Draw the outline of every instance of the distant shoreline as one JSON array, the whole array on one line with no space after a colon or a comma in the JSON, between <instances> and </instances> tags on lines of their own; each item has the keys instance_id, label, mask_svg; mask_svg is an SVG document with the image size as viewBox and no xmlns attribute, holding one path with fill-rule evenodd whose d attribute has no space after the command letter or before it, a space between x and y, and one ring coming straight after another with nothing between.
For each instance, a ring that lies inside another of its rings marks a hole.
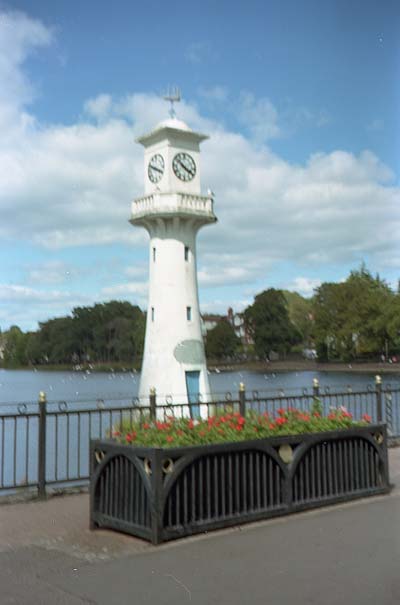
<instances>
[{"instance_id":1,"label":"distant shoreline","mask_svg":"<svg viewBox=\"0 0 400 605\"><path fill-rule=\"evenodd\" d=\"M301 371L320 372L333 372L388 374L400 375L400 363L364 362L345 363L335 362L320 362L309 360L282 360L267 362L256 361L238 362L221 362L211 361L207 363L207 367L211 371L219 370L221 372L226 372L238 370L261 372L297 372ZM100 363L98 364L87 364L76 366L65 364L56 365L28 366L16 368L0 368L1 369L17 371L53 371L104 372L135 372L140 371L140 365L133 365L125 363L115 364Z\"/></svg>"},{"instance_id":2,"label":"distant shoreline","mask_svg":"<svg viewBox=\"0 0 400 605\"><path fill-rule=\"evenodd\" d=\"M308 360L281 360L283 361L261 362L261 361L223 364L212 363L208 364L208 368L212 370L217 368L221 371L229 371L237 369L261 372L285 372L300 371L321 372L319 371L330 372L364 373L387 374L398 374L400 377L400 363L393 364L376 362L349 363L349 364L338 362L320 362Z\"/></svg>"}]
</instances>

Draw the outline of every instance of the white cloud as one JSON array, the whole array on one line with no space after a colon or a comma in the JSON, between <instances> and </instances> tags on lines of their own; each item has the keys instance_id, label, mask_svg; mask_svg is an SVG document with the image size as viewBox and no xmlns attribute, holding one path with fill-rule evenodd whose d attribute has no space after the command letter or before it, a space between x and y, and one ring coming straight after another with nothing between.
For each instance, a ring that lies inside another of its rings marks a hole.
<instances>
[{"instance_id":1,"label":"white cloud","mask_svg":"<svg viewBox=\"0 0 400 605\"><path fill-rule=\"evenodd\" d=\"M60 284L70 281L72 279L77 277L82 272L78 268L67 264L61 261L55 260L46 262L38 266L29 268L27 278L28 282L39 285Z\"/></svg>"},{"instance_id":2,"label":"white cloud","mask_svg":"<svg viewBox=\"0 0 400 605\"><path fill-rule=\"evenodd\" d=\"M22 284L0 284L0 324L3 330L7 329L10 325L18 325L25 330L35 328L37 322L45 321L51 318L57 317L69 314L73 306L93 304L93 298L83 293L60 290L51 290L40 288L28 287Z\"/></svg>"},{"instance_id":3,"label":"white cloud","mask_svg":"<svg viewBox=\"0 0 400 605\"><path fill-rule=\"evenodd\" d=\"M278 122L278 113L274 106L268 98L256 98L252 93L246 92L241 93L239 103L238 117L244 126L250 133L256 142L261 143L280 136L281 132Z\"/></svg>"},{"instance_id":4,"label":"white cloud","mask_svg":"<svg viewBox=\"0 0 400 605\"><path fill-rule=\"evenodd\" d=\"M30 102L35 94L34 88L21 68L28 55L36 48L49 45L52 40L52 32L37 20L33 19L18 11L1 12L0 19L0 80L2 84L0 91L0 99L1 105L12 105L16 103L18 107Z\"/></svg>"},{"instance_id":5,"label":"white cloud","mask_svg":"<svg viewBox=\"0 0 400 605\"><path fill-rule=\"evenodd\" d=\"M88 115L100 120L104 119L109 116L111 111L112 105L112 99L110 95L106 94L99 94L96 98L90 99L85 103L84 108Z\"/></svg>"},{"instance_id":6,"label":"white cloud","mask_svg":"<svg viewBox=\"0 0 400 605\"><path fill-rule=\"evenodd\" d=\"M126 282L128 283L117 284L102 288L101 292L101 296L107 298L108 300L123 299L129 298L134 304L137 304L141 307L147 307L148 283L147 281L138 282L132 283Z\"/></svg>"},{"instance_id":7,"label":"white cloud","mask_svg":"<svg viewBox=\"0 0 400 605\"><path fill-rule=\"evenodd\" d=\"M246 124L251 136L229 131L220 123L204 118L194 106L184 101L179 104L178 115L193 128L212 135L202 146L202 179L204 191L209 187L216 192L215 209L219 223L200 232L198 250L199 278L204 287L268 284L267 273L284 262L298 265L300 274L306 274L307 266L320 267L337 263L356 265L367 257L372 270L400 269L400 260L397 253L400 228L399 190L389 169L369 150L356 155L342 150L313 154L304 165L293 165L275 154L262 142L281 134L277 111L269 100L245 93L241 97L241 118ZM23 241L54 248L104 244L129 244L145 250L149 239L145 231L131 227L128 222L131 199L143 193L143 149L134 143L134 137L150 129L168 113L165 102L155 94L135 93L118 99L107 93L86 101L84 118L70 126L40 124L27 110L35 92L24 71L23 60L35 49L51 43L52 33L41 24L18 13L9 13L0 20L0 79L4 84L0 92L0 123L2 127L0 142L0 202L1 212L0 237L5 241ZM107 296L136 296L144 305L147 294L146 275L127 267L127 276L139 280L138 284L112 284L100 293ZM48 271L49 283L57 283L60 266ZM304 292L311 286L306 277L299 283ZM10 301L13 291L3 289L1 293ZM216 88L213 96L223 98L225 92ZM33 290L31 300L39 300L37 291Z\"/></svg>"},{"instance_id":8,"label":"white cloud","mask_svg":"<svg viewBox=\"0 0 400 605\"><path fill-rule=\"evenodd\" d=\"M321 285L321 280L317 278L297 277L290 283L284 286L284 289L297 292L303 296L308 297L312 296L315 289Z\"/></svg>"},{"instance_id":9,"label":"white cloud","mask_svg":"<svg viewBox=\"0 0 400 605\"><path fill-rule=\"evenodd\" d=\"M221 102L225 102L228 98L228 90L225 86L216 85L209 88L199 88L199 95L210 101Z\"/></svg>"},{"instance_id":10,"label":"white cloud","mask_svg":"<svg viewBox=\"0 0 400 605\"><path fill-rule=\"evenodd\" d=\"M142 263L140 264L136 264L133 266L127 267L124 272L128 277L134 278L143 279L144 276L147 276L148 270L148 264Z\"/></svg>"}]
</instances>

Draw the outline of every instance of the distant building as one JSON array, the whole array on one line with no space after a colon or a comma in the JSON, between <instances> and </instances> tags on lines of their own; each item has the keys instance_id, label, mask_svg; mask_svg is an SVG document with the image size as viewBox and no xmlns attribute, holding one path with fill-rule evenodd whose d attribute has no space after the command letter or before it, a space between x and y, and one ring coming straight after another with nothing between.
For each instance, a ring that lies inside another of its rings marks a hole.
<instances>
[{"instance_id":1,"label":"distant building","mask_svg":"<svg viewBox=\"0 0 400 605\"><path fill-rule=\"evenodd\" d=\"M207 333L215 327L222 320L228 321L234 329L235 333L245 347L246 346L254 344L253 340L246 327L243 313L235 313L230 306L227 311L227 315L211 314L201 314L202 331L203 337L206 337Z\"/></svg>"},{"instance_id":2,"label":"distant building","mask_svg":"<svg viewBox=\"0 0 400 605\"><path fill-rule=\"evenodd\" d=\"M216 326L221 320L226 319L226 317L222 315L214 314L202 314L201 317L201 328L203 337L205 337L207 333L211 330L216 327Z\"/></svg>"}]
</instances>

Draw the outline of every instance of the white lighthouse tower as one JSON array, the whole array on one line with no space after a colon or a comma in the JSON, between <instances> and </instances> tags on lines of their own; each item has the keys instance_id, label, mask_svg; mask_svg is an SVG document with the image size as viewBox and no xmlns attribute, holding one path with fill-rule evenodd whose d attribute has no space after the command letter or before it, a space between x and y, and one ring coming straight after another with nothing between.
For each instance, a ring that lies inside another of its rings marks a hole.
<instances>
[{"instance_id":1,"label":"white lighthouse tower","mask_svg":"<svg viewBox=\"0 0 400 605\"><path fill-rule=\"evenodd\" d=\"M210 393L200 319L196 263L196 235L200 228L217 220L213 211L213 200L211 195L201 196L200 175L200 144L207 136L193 131L183 122L176 119L172 106L170 118L160 123L150 132L138 138L137 142L144 146L144 168L145 196L133 201L130 223L147 229L150 237L149 254L149 289L145 345L139 391L139 398L142 403L148 403L150 390L155 388L157 395L157 404L209 401ZM171 97L171 101L180 99Z\"/></svg>"}]
</instances>

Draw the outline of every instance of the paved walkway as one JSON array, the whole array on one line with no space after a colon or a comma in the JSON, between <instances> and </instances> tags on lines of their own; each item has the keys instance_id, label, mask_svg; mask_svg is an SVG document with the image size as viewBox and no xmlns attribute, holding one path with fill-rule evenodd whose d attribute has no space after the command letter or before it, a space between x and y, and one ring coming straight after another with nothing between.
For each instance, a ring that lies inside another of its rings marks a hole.
<instances>
[{"instance_id":1,"label":"paved walkway","mask_svg":"<svg viewBox=\"0 0 400 605\"><path fill-rule=\"evenodd\" d=\"M377 497L185 539L154 547L141 540L105 530L88 531L88 496L84 494L52 498L44 503L38 501L0 506L0 604L45 605L94 603L99 605L156 603L178 605L182 603L230 605L245 603L283 605L333 605L345 603L368 605L394 605L400 602L400 448L390 450L391 481L396 485L390 496Z\"/></svg>"}]
</instances>

